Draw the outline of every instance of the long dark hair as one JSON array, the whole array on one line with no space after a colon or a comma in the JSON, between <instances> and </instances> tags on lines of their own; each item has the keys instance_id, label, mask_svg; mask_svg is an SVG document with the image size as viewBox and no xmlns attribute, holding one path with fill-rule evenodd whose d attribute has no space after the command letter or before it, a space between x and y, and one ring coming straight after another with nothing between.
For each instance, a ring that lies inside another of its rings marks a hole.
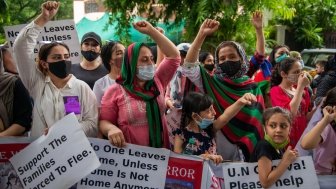
<instances>
[{"instance_id":1,"label":"long dark hair","mask_svg":"<svg viewBox=\"0 0 336 189\"><path fill-rule=\"evenodd\" d=\"M101 56L100 54L103 64L108 71L112 70L111 69L111 66L109 62L110 62L112 55L112 54L115 49L117 45L117 44L121 44L120 42L116 41L109 41L109 42L102 46L101 51Z\"/></svg>"},{"instance_id":2,"label":"long dark hair","mask_svg":"<svg viewBox=\"0 0 336 189\"><path fill-rule=\"evenodd\" d=\"M287 74L294 64L294 63L298 61L299 60L289 57L281 61L280 63L276 64L272 72L271 81L271 86L275 86L279 85L282 81L281 71L282 71Z\"/></svg>"},{"instance_id":3,"label":"long dark hair","mask_svg":"<svg viewBox=\"0 0 336 189\"><path fill-rule=\"evenodd\" d=\"M182 114L181 118L180 127L182 129L186 127L192 120L192 113L197 113L199 114L200 112L205 110L209 108L213 103L213 99L209 96L208 95L197 92L190 92L184 97L183 102Z\"/></svg>"},{"instance_id":4,"label":"long dark hair","mask_svg":"<svg viewBox=\"0 0 336 189\"><path fill-rule=\"evenodd\" d=\"M327 106L329 105L330 106L336 106L336 87L335 87L331 89L327 92L327 94L325 100L324 99L322 106L321 104L321 109L322 109Z\"/></svg>"},{"instance_id":5,"label":"long dark hair","mask_svg":"<svg viewBox=\"0 0 336 189\"><path fill-rule=\"evenodd\" d=\"M206 59L209 55L213 55L209 52L200 52L199 57L199 63L200 61L203 65Z\"/></svg>"}]
</instances>

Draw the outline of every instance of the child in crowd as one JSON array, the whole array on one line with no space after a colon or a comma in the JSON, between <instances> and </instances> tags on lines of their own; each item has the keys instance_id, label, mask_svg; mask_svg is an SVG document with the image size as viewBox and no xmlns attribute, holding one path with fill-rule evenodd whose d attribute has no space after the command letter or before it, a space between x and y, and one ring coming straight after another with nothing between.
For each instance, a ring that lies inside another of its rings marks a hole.
<instances>
[{"instance_id":1,"label":"child in crowd","mask_svg":"<svg viewBox=\"0 0 336 189\"><path fill-rule=\"evenodd\" d=\"M250 93L245 94L234 103L225 110L222 115L215 119L215 115L216 113L213 106L213 99L208 95L196 92L191 92L183 99L183 105L180 129L178 129L174 132L175 136L174 152L187 154L194 155L199 155L204 158L213 160L216 164L222 162L222 156L217 155L216 149L215 134L219 130L225 125L246 105L251 105L252 103L257 101L256 97Z\"/></svg>"},{"instance_id":2,"label":"child in crowd","mask_svg":"<svg viewBox=\"0 0 336 189\"><path fill-rule=\"evenodd\" d=\"M322 104L315 113L310 123L314 123L315 126L302 138L301 144L302 148L306 150L313 149L313 155L315 167L317 174L336 174L336 120L336 86L328 92L326 97Z\"/></svg>"},{"instance_id":3,"label":"child in crowd","mask_svg":"<svg viewBox=\"0 0 336 189\"><path fill-rule=\"evenodd\" d=\"M319 103L321 99L322 98L315 99L316 94L317 90L317 87L321 82L323 78L326 74L324 73L326 73L324 68L327 63L327 61L320 60L315 63L316 69L316 74L311 84L311 88L313 89L313 97L312 99L315 103L316 101L315 105L319 105L316 103Z\"/></svg>"},{"instance_id":4,"label":"child in crowd","mask_svg":"<svg viewBox=\"0 0 336 189\"><path fill-rule=\"evenodd\" d=\"M287 110L283 108L279 107L273 107L265 110L263 114L263 122L265 131L265 135L264 140L259 141L256 146L251 156L250 162L258 162L258 170L260 182L263 188L268 188L272 186L282 175L287 169L290 164L295 161L298 156L298 152L290 146L288 146L286 151L285 148L289 143L289 135L291 127L292 122L292 118L291 113ZM272 160L276 160L281 158L281 160L275 169L272 169Z\"/></svg>"},{"instance_id":5,"label":"child in crowd","mask_svg":"<svg viewBox=\"0 0 336 189\"><path fill-rule=\"evenodd\" d=\"M272 73L271 80L270 98L273 106L279 106L284 108L290 111L294 117L291 131L290 135L291 145L294 146L296 145L306 127L309 120L312 114L309 110L310 108L310 96L307 87L310 83L306 73L303 72L300 62L296 59L288 57L276 64L276 65Z\"/></svg>"}]
</instances>

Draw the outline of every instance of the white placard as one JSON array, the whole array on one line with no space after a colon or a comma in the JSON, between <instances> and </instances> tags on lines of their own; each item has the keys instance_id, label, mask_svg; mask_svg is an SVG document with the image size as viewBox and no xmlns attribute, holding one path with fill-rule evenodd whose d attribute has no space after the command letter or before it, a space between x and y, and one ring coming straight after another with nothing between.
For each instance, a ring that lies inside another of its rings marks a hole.
<instances>
[{"instance_id":1,"label":"white placard","mask_svg":"<svg viewBox=\"0 0 336 189\"><path fill-rule=\"evenodd\" d=\"M80 126L75 115L72 113L60 120L49 129L48 135L44 135L40 137L28 146L13 156L10 160L21 181L22 185L27 189L48 188L67 188L71 186L87 175L96 168L100 166L99 160Z\"/></svg>"},{"instance_id":2,"label":"white placard","mask_svg":"<svg viewBox=\"0 0 336 189\"><path fill-rule=\"evenodd\" d=\"M35 55L37 55L39 47L43 45L39 42L46 41L60 41L68 45L70 50L70 54L72 63L79 63L80 61L81 53L80 49L80 45L74 21L72 20L61 20L57 21L50 21L44 26L42 31L37 40L38 42L36 46L34 50ZM6 26L4 27L6 40L7 40L10 47L12 48L15 40L21 29L27 25L25 24L20 24L22 25Z\"/></svg>"},{"instance_id":3,"label":"white placard","mask_svg":"<svg viewBox=\"0 0 336 189\"><path fill-rule=\"evenodd\" d=\"M166 149L153 148L129 144L124 148L118 148L111 145L108 140L97 139L95 138L90 138L91 145L97 154L102 165L97 169L91 172L91 174L77 183L77 189L111 188L128 188L159 189L164 188L167 169L168 162L170 151Z\"/></svg>"},{"instance_id":4,"label":"white placard","mask_svg":"<svg viewBox=\"0 0 336 189\"><path fill-rule=\"evenodd\" d=\"M272 185L271 189L296 189L300 188L304 189L311 188L318 189L320 188L318 182L312 159L310 156L306 156L302 157L299 157L295 162L290 165L285 173ZM257 163L224 163L223 165L224 181L226 189L243 189L258 188L262 188L259 180L258 173L258 169ZM272 162L274 167L279 164L280 160L276 160Z\"/></svg>"}]
</instances>

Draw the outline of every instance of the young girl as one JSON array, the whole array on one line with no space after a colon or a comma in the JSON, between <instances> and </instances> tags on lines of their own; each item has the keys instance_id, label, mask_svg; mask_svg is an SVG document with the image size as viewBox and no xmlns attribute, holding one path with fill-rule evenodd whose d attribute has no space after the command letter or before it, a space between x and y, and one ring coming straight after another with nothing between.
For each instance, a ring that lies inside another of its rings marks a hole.
<instances>
[{"instance_id":1,"label":"young girl","mask_svg":"<svg viewBox=\"0 0 336 189\"><path fill-rule=\"evenodd\" d=\"M187 154L194 155L199 155L204 158L213 160L215 163L219 163L223 160L221 155L217 155L216 148L215 137L216 131L220 130L223 126L227 124L245 105L251 105L252 103L257 101L256 97L250 93L245 94L234 103L231 105L216 119L215 118L216 113L213 106L213 101L211 97L205 94L195 92L191 92L183 99L183 105L181 121L180 128L175 131L175 137L174 152Z\"/></svg>"},{"instance_id":2,"label":"young girl","mask_svg":"<svg viewBox=\"0 0 336 189\"><path fill-rule=\"evenodd\" d=\"M307 87L310 83L310 82L305 73L302 72L302 68L300 63L297 59L289 58L287 57L277 64L276 65L272 73L270 95L272 106L279 106L284 108L290 111L294 117L291 131L290 136L290 141L292 146L295 146L299 140L303 132L307 125L310 116L309 112L310 102L310 96Z\"/></svg>"},{"instance_id":3,"label":"young girl","mask_svg":"<svg viewBox=\"0 0 336 189\"><path fill-rule=\"evenodd\" d=\"M321 107L318 108L308 126L312 124L316 125L302 138L301 144L302 148L308 150L313 148L314 159L314 163L317 174L336 174L336 138L336 87L335 87L329 91Z\"/></svg>"},{"instance_id":4,"label":"young girl","mask_svg":"<svg viewBox=\"0 0 336 189\"><path fill-rule=\"evenodd\" d=\"M291 146L288 146L287 150L283 149L289 144L289 135L291 127L292 119L291 113L285 109L278 107L273 107L265 110L263 114L263 120L265 132L264 140L259 141L256 146L251 156L250 162L258 162L258 169L260 182L263 188L268 188L272 186L282 175L286 170L291 163L295 161L298 156L298 153L296 149L292 150ZM278 165L275 169L272 169L272 161L277 159L282 159Z\"/></svg>"}]
</instances>

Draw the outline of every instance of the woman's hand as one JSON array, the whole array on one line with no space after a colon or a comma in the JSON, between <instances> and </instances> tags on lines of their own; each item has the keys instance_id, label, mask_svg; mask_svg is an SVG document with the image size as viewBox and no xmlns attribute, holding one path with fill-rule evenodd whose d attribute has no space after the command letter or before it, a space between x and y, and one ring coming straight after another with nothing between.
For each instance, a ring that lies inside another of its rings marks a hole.
<instances>
[{"instance_id":1,"label":"woman's hand","mask_svg":"<svg viewBox=\"0 0 336 189\"><path fill-rule=\"evenodd\" d=\"M263 27L263 15L261 11L257 11L252 14L252 19L251 21L253 25L256 29L262 29Z\"/></svg>"},{"instance_id":2,"label":"woman's hand","mask_svg":"<svg viewBox=\"0 0 336 189\"><path fill-rule=\"evenodd\" d=\"M310 83L310 82L306 74L308 74L304 72L300 74L298 80L298 86L304 87L303 88L308 86Z\"/></svg>"},{"instance_id":3,"label":"woman's hand","mask_svg":"<svg viewBox=\"0 0 336 189\"><path fill-rule=\"evenodd\" d=\"M144 34L150 35L149 34L154 30L156 30L149 22L145 21L139 21L134 23L133 22L133 27L140 32ZM158 31L161 33L159 29Z\"/></svg>"},{"instance_id":4,"label":"woman's hand","mask_svg":"<svg viewBox=\"0 0 336 189\"><path fill-rule=\"evenodd\" d=\"M41 5L42 13L42 17L46 20L44 21L48 21L50 20L55 16L58 11L60 4L60 2L54 1L48 1L44 3Z\"/></svg>"},{"instance_id":5,"label":"woman's hand","mask_svg":"<svg viewBox=\"0 0 336 189\"><path fill-rule=\"evenodd\" d=\"M126 144L123 133L122 132L119 128L115 127L113 128L112 128L108 131L108 135L107 136L111 144L117 147L125 147Z\"/></svg>"},{"instance_id":6,"label":"woman's hand","mask_svg":"<svg viewBox=\"0 0 336 189\"><path fill-rule=\"evenodd\" d=\"M210 19L206 19L202 24L199 30L199 32L205 35L206 36L208 36L212 34L216 31L218 30L219 26L219 22L215 20Z\"/></svg>"}]
</instances>

